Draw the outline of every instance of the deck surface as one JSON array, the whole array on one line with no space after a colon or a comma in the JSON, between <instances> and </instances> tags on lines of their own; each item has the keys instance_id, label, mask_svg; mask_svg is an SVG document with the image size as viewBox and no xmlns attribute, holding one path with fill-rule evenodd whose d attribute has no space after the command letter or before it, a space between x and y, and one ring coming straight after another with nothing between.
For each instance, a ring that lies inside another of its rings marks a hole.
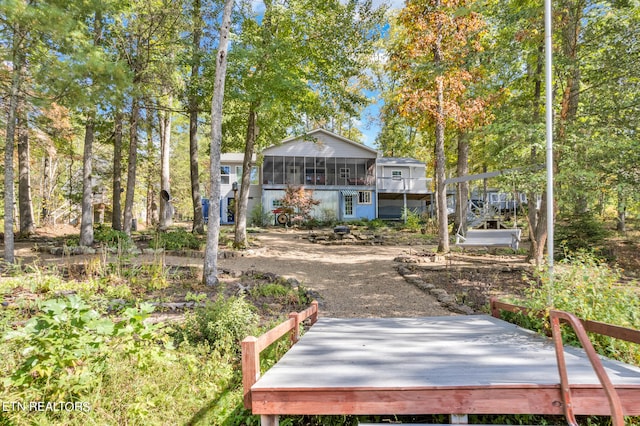
<instances>
[{"instance_id":1,"label":"deck surface","mask_svg":"<svg viewBox=\"0 0 640 426\"><path fill-rule=\"evenodd\" d=\"M533 396L529 402L501 402L513 405L513 413L526 412L543 400L552 399L540 414L562 412L558 406L559 392L557 388L559 381L553 342L532 332L486 315L415 318L355 319L321 318L284 356L277 364L266 372L252 388L254 414L312 414L316 414L435 413L434 408L440 413L502 412L491 406L491 399L507 393L525 401L524 392L529 391ZM585 388L587 400L576 402L577 407L595 405L590 389L599 388L598 380L583 350L567 347L565 352L570 383L577 388ZM603 363L615 387L622 387L628 415L640 409L631 408L640 405L640 368L605 359ZM429 403L425 401L435 396L444 399L458 398L451 402ZM481 391L490 391L482 397L477 397ZM445 411L454 408L472 411ZM375 398L383 398L376 406ZM366 411L378 406L376 412ZM604 394L598 389L599 400Z\"/></svg>"}]
</instances>

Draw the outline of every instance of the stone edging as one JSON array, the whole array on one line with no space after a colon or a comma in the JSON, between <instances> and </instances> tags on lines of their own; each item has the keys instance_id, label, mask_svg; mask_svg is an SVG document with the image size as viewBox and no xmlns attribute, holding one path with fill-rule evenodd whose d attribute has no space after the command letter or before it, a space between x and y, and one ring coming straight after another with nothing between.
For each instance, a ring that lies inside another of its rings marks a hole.
<instances>
[{"instance_id":1,"label":"stone edging","mask_svg":"<svg viewBox=\"0 0 640 426\"><path fill-rule=\"evenodd\" d=\"M425 282L420 275L415 274L401 263L415 263L413 262L409 262L405 255L394 259L396 263L395 269L407 282L414 285L421 290L435 297L442 306L451 311L454 312L467 315L471 315L477 313L470 306L458 304L456 298L448 294L446 290L436 287L434 284Z\"/></svg>"}]
</instances>

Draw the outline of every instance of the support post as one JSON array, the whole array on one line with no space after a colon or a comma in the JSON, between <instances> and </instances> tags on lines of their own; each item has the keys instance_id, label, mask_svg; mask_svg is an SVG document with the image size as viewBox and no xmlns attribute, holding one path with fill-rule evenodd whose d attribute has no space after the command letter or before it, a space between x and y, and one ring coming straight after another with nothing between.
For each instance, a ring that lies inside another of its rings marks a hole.
<instances>
[{"instance_id":1,"label":"support post","mask_svg":"<svg viewBox=\"0 0 640 426\"><path fill-rule=\"evenodd\" d=\"M261 415L261 426L279 426L279 416L277 415Z\"/></svg>"},{"instance_id":2,"label":"support post","mask_svg":"<svg viewBox=\"0 0 640 426\"><path fill-rule=\"evenodd\" d=\"M244 407L250 410L252 405L251 394L251 388L256 382L260 375L260 369L259 352L257 349L257 344L258 340L255 336L250 336L241 341L242 355L243 389L244 399Z\"/></svg>"},{"instance_id":3,"label":"support post","mask_svg":"<svg viewBox=\"0 0 640 426\"><path fill-rule=\"evenodd\" d=\"M465 425L468 424L468 415L466 414L451 414L450 417L450 422L452 425L463 424Z\"/></svg>"}]
</instances>

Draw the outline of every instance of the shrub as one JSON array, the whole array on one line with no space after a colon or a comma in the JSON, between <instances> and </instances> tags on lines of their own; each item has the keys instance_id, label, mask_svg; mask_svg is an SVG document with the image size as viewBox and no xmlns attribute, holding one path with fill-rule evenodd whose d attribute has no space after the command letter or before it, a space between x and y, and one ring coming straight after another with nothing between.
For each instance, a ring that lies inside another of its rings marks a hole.
<instances>
[{"instance_id":1,"label":"shrub","mask_svg":"<svg viewBox=\"0 0 640 426\"><path fill-rule=\"evenodd\" d=\"M571 254L580 250L588 250L598 254L602 248L604 241L609 234L603 223L588 215L576 215L559 221L556 228L555 239L557 245L562 248L566 256L570 256Z\"/></svg>"},{"instance_id":2,"label":"shrub","mask_svg":"<svg viewBox=\"0 0 640 426\"><path fill-rule=\"evenodd\" d=\"M178 229L174 231L163 233L158 233L155 239L151 242L150 246L153 248L163 248L167 250L175 250L188 249L199 250L203 244L203 240L195 235L183 229Z\"/></svg>"},{"instance_id":3,"label":"shrub","mask_svg":"<svg viewBox=\"0 0 640 426\"><path fill-rule=\"evenodd\" d=\"M237 353L240 348L239 342L247 336L253 333L257 327L259 318L253 306L245 300L244 296L226 298L220 294L213 302L207 303L205 307L198 308L191 314L186 316L184 323L178 330L175 335L177 343L186 342L193 344L207 342L212 347L222 352Z\"/></svg>"},{"instance_id":4,"label":"shrub","mask_svg":"<svg viewBox=\"0 0 640 426\"><path fill-rule=\"evenodd\" d=\"M64 299L52 299L40 302L40 312L27 321L21 329L8 332L3 338L22 355L18 367L5 381L5 386L11 386L19 392L31 395L35 400L70 401L87 394L100 384L103 372L107 367L107 357L116 345L128 355L134 355L139 361L143 361L141 349L151 343L155 345L155 329L145 324L144 320L153 309L150 305L144 305L139 309L129 308L122 315L124 319L117 323L103 317L94 309L77 296L71 295Z\"/></svg>"},{"instance_id":5,"label":"shrub","mask_svg":"<svg viewBox=\"0 0 640 426\"><path fill-rule=\"evenodd\" d=\"M100 225L95 228L94 233L94 241L101 243L109 247L120 247L126 250L126 249L130 247L132 243L129 237L125 232L112 229L112 228Z\"/></svg>"},{"instance_id":6,"label":"shrub","mask_svg":"<svg viewBox=\"0 0 640 426\"><path fill-rule=\"evenodd\" d=\"M420 231L422 227L422 223L420 215L409 209L405 208L403 214L406 218L403 228L416 232Z\"/></svg>"},{"instance_id":7,"label":"shrub","mask_svg":"<svg viewBox=\"0 0 640 426\"><path fill-rule=\"evenodd\" d=\"M268 226L271 222L271 213L265 212L262 204L258 204L251 210L249 219L251 226L264 227Z\"/></svg>"},{"instance_id":8,"label":"shrub","mask_svg":"<svg viewBox=\"0 0 640 426\"><path fill-rule=\"evenodd\" d=\"M640 329L640 296L630 287L624 287L619 284L620 274L592 255L584 252L579 252L557 265L552 285L547 273L540 273L536 282L531 286L526 305L534 310L543 311L547 308L549 299L554 308L572 313L581 318L590 320L603 322L625 327ZM595 334L590 337L596 350L601 354L615 359L640 365L640 352L635 344ZM566 338L569 343L578 344L577 337L566 327ZM537 324L536 328L541 329L543 322L530 319L531 324Z\"/></svg>"}]
</instances>

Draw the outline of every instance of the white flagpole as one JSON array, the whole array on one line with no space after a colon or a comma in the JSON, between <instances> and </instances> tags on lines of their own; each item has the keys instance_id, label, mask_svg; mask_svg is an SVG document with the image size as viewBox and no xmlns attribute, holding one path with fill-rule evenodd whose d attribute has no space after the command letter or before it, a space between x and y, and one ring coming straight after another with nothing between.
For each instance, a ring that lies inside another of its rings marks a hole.
<instances>
[{"instance_id":1,"label":"white flagpole","mask_svg":"<svg viewBox=\"0 0 640 426\"><path fill-rule=\"evenodd\" d=\"M552 0L544 0L545 18L545 73L546 95L546 160L547 182L546 192L547 202L547 245L549 284L548 302L550 306L553 300L551 292L553 287L554 247L554 198L553 163L553 92L552 69L552 51L553 47L552 34Z\"/></svg>"}]
</instances>

